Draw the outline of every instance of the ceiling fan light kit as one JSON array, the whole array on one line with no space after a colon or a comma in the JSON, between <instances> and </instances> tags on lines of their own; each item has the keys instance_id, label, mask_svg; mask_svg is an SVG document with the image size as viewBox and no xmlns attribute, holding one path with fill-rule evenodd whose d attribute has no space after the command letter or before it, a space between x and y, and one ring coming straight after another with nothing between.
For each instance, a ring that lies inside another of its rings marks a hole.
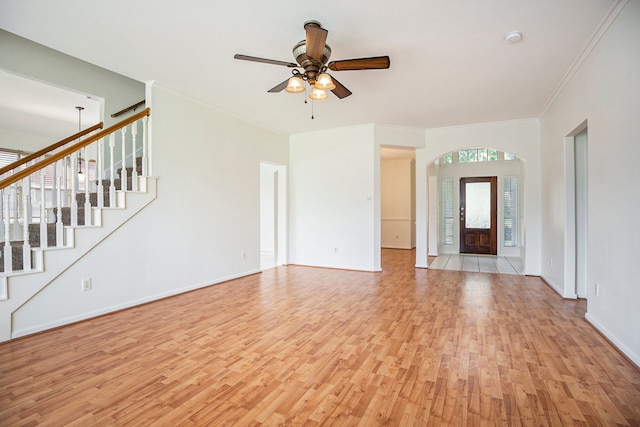
<instances>
[{"instance_id":1,"label":"ceiling fan light kit","mask_svg":"<svg viewBox=\"0 0 640 427\"><path fill-rule=\"evenodd\" d=\"M332 76L325 71L329 70L333 71L356 70L387 69L390 65L390 58L385 56L351 59L328 62L332 52L330 47L326 43L328 32L318 21L311 20L304 23L306 38L296 44L293 48L293 55L297 63L267 59L239 54L234 55L235 59L285 66L292 69L293 76L269 90L270 93L277 93L283 90L290 93L298 93L306 90L305 81L311 90L309 98L313 100L324 100L328 98L326 91L330 90L340 99L349 96L353 93Z\"/></svg>"},{"instance_id":2,"label":"ceiling fan light kit","mask_svg":"<svg viewBox=\"0 0 640 427\"><path fill-rule=\"evenodd\" d=\"M297 93L305 91L304 82L299 76L294 76L290 78L289 77L288 82L285 91L291 93Z\"/></svg>"},{"instance_id":3,"label":"ceiling fan light kit","mask_svg":"<svg viewBox=\"0 0 640 427\"><path fill-rule=\"evenodd\" d=\"M325 90L332 90L336 88L336 86L333 82L330 75L326 73L321 73L318 77L314 85L315 88Z\"/></svg>"},{"instance_id":4,"label":"ceiling fan light kit","mask_svg":"<svg viewBox=\"0 0 640 427\"><path fill-rule=\"evenodd\" d=\"M311 91L309 98L315 101L322 101L327 99L328 97L327 93L322 89L317 88L314 86L312 86Z\"/></svg>"}]
</instances>

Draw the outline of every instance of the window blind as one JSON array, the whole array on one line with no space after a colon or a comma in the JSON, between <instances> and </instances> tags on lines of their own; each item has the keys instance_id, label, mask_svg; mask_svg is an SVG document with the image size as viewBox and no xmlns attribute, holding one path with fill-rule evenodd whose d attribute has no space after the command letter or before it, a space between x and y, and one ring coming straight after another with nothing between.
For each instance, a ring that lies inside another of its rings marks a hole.
<instances>
[{"instance_id":1,"label":"window blind","mask_svg":"<svg viewBox=\"0 0 640 427\"><path fill-rule=\"evenodd\" d=\"M453 245L454 241L453 232L454 234L454 221L453 214L454 216L453 203L453 178L443 178L441 181L441 237L441 241L443 245Z\"/></svg>"},{"instance_id":2,"label":"window blind","mask_svg":"<svg viewBox=\"0 0 640 427\"><path fill-rule=\"evenodd\" d=\"M517 219L518 215L517 208L518 204L517 199L517 190L518 186L517 181L517 177L513 176L508 176L504 178L504 216L503 220L504 224L504 247L516 247L518 243L517 239L518 233L518 226Z\"/></svg>"}]
</instances>

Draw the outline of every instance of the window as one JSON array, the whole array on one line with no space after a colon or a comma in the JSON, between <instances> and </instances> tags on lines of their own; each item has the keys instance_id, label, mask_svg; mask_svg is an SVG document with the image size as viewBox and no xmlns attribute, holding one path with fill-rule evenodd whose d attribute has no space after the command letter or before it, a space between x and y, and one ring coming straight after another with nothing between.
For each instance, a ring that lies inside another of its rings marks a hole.
<instances>
[{"instance_id":1,"label":"window","mask_svg":"<svg viewBox=\"0 0 640 427\"><path fill-rule=\"evenodd\" d=\"M22 157L21 156L20 152L3 149L1 150L0 151L0 167L4 167L20 159Z\"/></svg>"},{"instance_id":2,"label":"window","mask_svg":"<svg viewBox=\"0 0 640 427\"><path fill-rule=\"evenodd\" d=\"M54 195L52 190L53 186L53 165L46 168L35 172L29 177L30 205L31 217L36 219L41 217L42 188L42 176L44 179L44 189L45 205L51 206ZM0 149L0 167L6 166L24 157L30 153L5 149ZM22 181L10 187L11 203L17 205L22 209L22 200L18 200L24 184ZM23 168L32 164L34 162L28 162ZM10 175L12 173L7 173L5 177Z\"/></svg>"},{"instance_id":3,"label":"window","mask_svg":"<svg viewBox=\"0 0 640 427\"><path fill-rule=\"evenodd\" d=\"M453 178L443 178L441 181L441 190L442 194L441 205L441 241L443 245L453 245L454 241L454 220L453 216L454 212L453 207Z\"/></svg>"},{"instance_id":4,"label":"window","mask_svg":"<svg viewBox=\"0 0 640 427\"><path fill-rule=\"evenodd\" d=\"M458 162L461 163L467 163L468 157L468 153L467 155L468 150L460 150L462 151L458 151Z\"/></svg>"},{"instance_id":5,"label":"window","mask_svg":"<svg viewBox=\"0 0 640 427\"><path fill-rule=\"evenodd\" d=\"M444 155L442 159L444 165L445 164L453 164L453 153L449 153L445 155Z\"/></svg>"},{"instance_id":6,"label":"window","mask_svg":"<svg viewBox=\"0 0 640 427\"><path fill-rule=\"evenodd\" d=\"M478 150L476 149L469 149L471 150L467 150L468 155L467 153L468 161L470 163L474 163L478 161Z\"/></svg>"},{"instance_id":7,"label":"window","mask_svg":"<svg viewBox=\"0 0 640 427\"><path fill-rule=\"evenodd\" d=\"M511 161L516 160L516 156L512 154L504 152L504 160L507 161Z\"/></svg>"},{"instance_id":8,"label":"window","mask_svg":"<svg viewBox=\"0 0 640 427\"><path fill-rule=\"evenodd\" d=\"M473 163L477 162L498 161L498 150L493 149L481 148L473 148L475 149L460 150L458 153L458 159L459 163Z\"/></svg>"},{"instance_id":9,"label":"window","mask_svg":"<svg viewBox=\"0 0 640 427\"><path fill-rule=\"evenodd\" d=\"M517 177L513 176L504 177L504 216L503 220L504 224L504 247L516 247L518 243L517 240L518 233L517 220L517 186L518 188Z\"/></svg>"},{"instance_id":10,"label":"window","mask_svg":"<svg viewBox=\"0 0 640 427\"><path fill-rule=\"evenodd\" d=\"M77 176L76 191L83 194L87 184L90 192L96 180L96 161L81 158L77 159L76 169L77 175L72 175L71 158L67 158L34 172L29 178L28 187L30 191L30 209L32 218L40 218L43 195L45 200L45 207L54 205L56 195L54 191L54 173L57 177L55 186L63 185L69 190L74 184L74 177ZM0 167L7 166L29 154L24 152L6 149L0 149ZM10 187L11 202L21 207L22 201L17 199L21 193L24 183L22 181ZM62 177L66 177L67 181L61 181ZM22 167L31 165L33 161ZM3 177L9 176L10 172Z\"/></svg>"}]
</instances>

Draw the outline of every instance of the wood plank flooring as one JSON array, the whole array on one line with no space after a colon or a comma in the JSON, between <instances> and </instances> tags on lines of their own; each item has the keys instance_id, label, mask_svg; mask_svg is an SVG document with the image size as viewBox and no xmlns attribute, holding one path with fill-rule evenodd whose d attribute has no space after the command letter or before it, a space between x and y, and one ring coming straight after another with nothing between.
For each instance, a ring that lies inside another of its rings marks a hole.
<instances>
[{"instance_id":1,"label":"wood plank flooring","mask_svg":"<svg viewBox=\"0 0 640 427\"><path fill-rule=\"evenodd\" d=\"M383 250L383 273L356 272L294 266L280 267L265 272L0 345L0 426L98 426L306 425L357 426L394 425L640 426L640 373L584 321L585 301L563 300L536 277L439 270L414 269L414 251Z\"/></svg>"}]
</instances>

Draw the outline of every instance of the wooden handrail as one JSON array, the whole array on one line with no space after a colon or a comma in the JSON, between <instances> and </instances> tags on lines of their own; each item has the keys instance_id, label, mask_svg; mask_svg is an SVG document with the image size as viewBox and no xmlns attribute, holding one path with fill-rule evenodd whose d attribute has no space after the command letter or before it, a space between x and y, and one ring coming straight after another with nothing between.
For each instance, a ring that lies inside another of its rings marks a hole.
<instances>
[{"instance_id":1,"label":"wooden handrail","mask_svg":"<svg viewBox=\"0 0 640 427\"><path fill-rule=\"evenodd\" d=\"M103 130L95 134L44 159L26 168L21 170L6 178L0 181L0 190L8 186L55 162L104 137L146 116L150 115L150 107Z\"/></svg>"},{"instance_id":2,"label":"wooden handrail","mask_svg":"<svg viewBox=\"0 0 640 427\"><path fill-rule=\"evenodd\" d=\"M103 122L101 122L91 127L81 131L62 140L48 146L38 151L16 161L0 169L0 175L10 171L24 164L60 147L93 131L103 128Z\"/></svg>"},{"instance_id":3,"label":"wooden handrail","mask_svg":"<svg viewBox=\"0 0 640 427\"><path fill-rule=\"evenodd\" d=\"M114 118L119 116L131 110L134 110L140 106L146 103L146 100L143 100L126 108L122 110L115 113L111 114L111 117Z\"/></svg>"}]
</instances>

